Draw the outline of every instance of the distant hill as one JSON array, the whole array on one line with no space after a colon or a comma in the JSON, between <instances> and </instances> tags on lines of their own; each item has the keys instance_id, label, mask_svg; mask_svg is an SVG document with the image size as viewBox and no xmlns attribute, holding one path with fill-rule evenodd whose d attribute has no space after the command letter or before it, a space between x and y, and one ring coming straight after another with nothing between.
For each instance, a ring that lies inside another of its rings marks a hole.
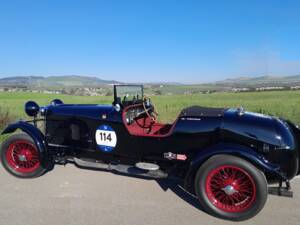
<instances>
[{"instance_id":1,"label":"distant hill","mask_svg":"<svg viewBox=\"0 0 300 225\"><path fill-rule=\"evenodd\" d=\"M203 84L184 84L173 82L159 82L145 83L144 87L147 94L153 94L157 95L164 94L168 95L177 94L186 94L220 92L222 91L227 92L241 90L252 91L257 89L261 90L284 89L300 89L300 75L295 75L293 76L271 76L249 77L242 77L227 79L226 80ZM15 91L17 90L42 91L40 92L46 91L57 92L75 95L105 95L112 94L111 89L112 91L111 84L126 84L121 82L113 80L105 80L95 77L71 75L72 76L51 76L47 77L37 76L18 76L14 77L0 78L0 90L11 90Z\"/></svg>"},{"instance_id":2,"label":"distant hill","mask_svg":"<svg viewBox=\"0 0 300 225\"><path fill-rule=\"evenodd\" d=\"M69 76L52 76L48 77L36 76L18 76L14 77L0 78L0 86L24 86L32 88L55 87L59 88L59 87L63 88L64 87L95 87L112 84L118 83L122 83L117 81L111 80L103 80L99 78L95 77L79 76L75 75L71 75Z\"/></svg>"},{"instance_id":3,"label":"distant hill","mask_svg":"<svg viewBox=\"0 0 300 225\"><path fill-rule=\"evenodd\" d=\"M221 81L216 82L214 83L218 85L233 86L258 86L256 87L263 86L270 86L279 85L284 86L299 85L300 83L300 75L296 75L292 76L270 76L250 77L242 77L230 79L228 79Z\"/></svg>"}]
</instances>

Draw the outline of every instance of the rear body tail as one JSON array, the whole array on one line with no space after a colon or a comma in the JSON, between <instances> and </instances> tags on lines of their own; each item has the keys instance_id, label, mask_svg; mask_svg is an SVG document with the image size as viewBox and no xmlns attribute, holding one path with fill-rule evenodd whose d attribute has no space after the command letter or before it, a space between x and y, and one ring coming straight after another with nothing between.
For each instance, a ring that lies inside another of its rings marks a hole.
<instances>
[{"instance_id":1,"label":"rear body tail","mask_svg":"<svg viewBox=\"0 0 300 225\"><path fill-rule=\"evenodd\" d=\"M288 122L289 125L292 129L293 133L294 133L297 144L298 156L299 157L298 162L299 163L297 175L299 175L300 173L300 126L294 124L289 121Z\"/></svg>"}]
</instances>

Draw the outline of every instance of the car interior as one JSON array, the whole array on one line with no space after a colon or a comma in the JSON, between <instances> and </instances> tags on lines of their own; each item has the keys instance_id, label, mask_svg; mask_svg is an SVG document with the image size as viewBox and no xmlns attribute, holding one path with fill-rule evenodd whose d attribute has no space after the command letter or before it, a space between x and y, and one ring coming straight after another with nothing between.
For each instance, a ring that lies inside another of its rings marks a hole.
<instances>
[{"instance_id":1,"label":"car interior","mask_svg":"<svg viewBox=\"0 0 300 225\"><path fill-rule=\"evenodd\" d=\"M150 98L143 95L143 87L139 85L119 85L121 86L116 85L114 92L115 96L114 105L119 104L123 111L122 115L124 123L128 131L131 135L142 136L162 137L170 135L174 126L176 122L172 124L165 124L158 122L158 113ZM119 90L123 88L127 90L124 95L121 98ZM130 93L129 88L133 88L136 90Z\"/></svg>"},{"instance_id":2,"label":"car interior","mask_svg":"<svg viewBox=\"0 0 300 225\"><path fill-rule=\"evenodd\" d=\"M139 105L134 105L126 107L123 111L123 120L126 127L130 134L134 135L143 136L167 136L171 133L173 125L174 124L164 124L157 122L157 117L154 116L154 112L147 111L149 112L147 114L145 110L144 109L143 104L137 104Z\"/></svg>"}]
</instances>

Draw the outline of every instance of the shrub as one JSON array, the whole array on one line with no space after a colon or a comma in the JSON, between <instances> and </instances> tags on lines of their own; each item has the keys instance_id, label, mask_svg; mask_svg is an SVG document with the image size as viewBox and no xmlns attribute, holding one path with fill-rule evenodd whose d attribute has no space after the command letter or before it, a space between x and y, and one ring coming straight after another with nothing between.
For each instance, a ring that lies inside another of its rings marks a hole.
<instances>
[{"instance_id":1,"label":"shrub","mask_svg":"<svg viewBox=\"0 0 300 225\"><path fill-rule=\"evenodd\" d=\"M2 108L4 107L0 107L0 130L1 130L11 122L16 118L8 111L9 110Z\"/></svg>"}]
</instances>

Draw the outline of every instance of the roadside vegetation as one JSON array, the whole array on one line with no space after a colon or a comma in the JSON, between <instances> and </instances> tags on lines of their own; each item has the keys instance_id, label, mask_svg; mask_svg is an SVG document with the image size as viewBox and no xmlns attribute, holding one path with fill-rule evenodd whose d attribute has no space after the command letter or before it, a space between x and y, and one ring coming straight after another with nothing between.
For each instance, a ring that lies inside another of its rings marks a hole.
<instances>
[{"instance_id":1,"label":"roadside vegetation","mask_svg":"<svg viewBox=\"0 0 300 225\"><path fill-rule=\"evenodd\" d=\"M152 97L154 103L157 107L158 111L160 114L160 120L166 122L172 122L183 108L193 105L216 107L226 107L226 108L243 106L245 110L269 114L286 118L296 123L300 124L300 91L268 91L266 92L229 93L192 94L188 95L161 95ZM0 128L2 129L5 124L17 118L25 118L24 107L25 102L32 99L42 106L48 104L52 100L58 98L62 100L66 103L91 104L110 104L113 100L113 96L93 96L89 97L85 96L75 96L55 94L25 93L14 93L0 92Z\"/></svg>"},{"instance_id":2,"label":"roadside vegetation","mask_svg":"<svg viewBox=\"0 0 300 225\"><path fill-rule=\"evenodd\" d=\"M15 116L13 116L7 108L1 107L0 108L0 133L5 127L5 126L15 120Z\"/></svg>"}]
</instances>

